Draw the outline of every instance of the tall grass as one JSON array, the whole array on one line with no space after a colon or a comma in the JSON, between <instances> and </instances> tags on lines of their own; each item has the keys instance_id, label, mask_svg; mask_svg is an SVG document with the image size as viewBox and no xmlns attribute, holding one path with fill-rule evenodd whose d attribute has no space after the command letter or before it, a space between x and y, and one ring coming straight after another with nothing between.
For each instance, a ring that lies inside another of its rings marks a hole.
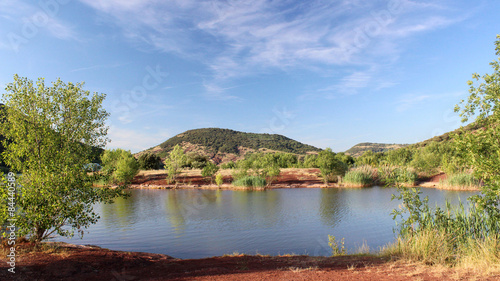
<instances>
[{"instance_id":1,"label":"tall grass","mask_svg":"<svg viewBox=\"0 0 500 281\"><path fill-rule=\"evenodd\" d=\"M475 178L472 174L468 173L459 173L455 174L449 175L447 179L439 182L441 185L446 187L450 187L464 189L479 189L481 185L481 182Z\"/></svg>"},{"instance_id":2,"label":"tall grass","mask_svg":"<svg viewBox=\"0 0 500 281\"><path fill-rule=\"evenodd\" d=\"M343 183L349 186L349 185L364 186L370 186L374 184L376 180L377 175L377 171L373 168L370 166L366 165L360 167L354 168L347 172L344 176L342 180L342 184Z\"/></svg>"},{"instance_id":3,"label":"tall grass","mask_svg":"<svg viewBox=\"0 0 500 281\"><path fill-rule=\"evenodd\" d=\"M244 176L232 182L232 184L235 186L248 187L265 187L266 185L266 180L260 177L254 176Z\"/></svg>"},{"instance_id":4,"label":"tall grass","mask_svg":"<svg viewBox=\"0 0 500 281\"><path fill-rule=\"evenodd\" d=\"M386 254L414 261L421 261L427 264L439 264L449 266L458 266L478 269L480 263L483 268L495 268L500 271L500 218L497 210L476 207L475 201L480 197L473 197L467 210L460 201L458 207L452 207L447 201L444 209L439 208L431 209L428 205L428 198L420 199L421 192L417 189L400 188L400 195L394 198L403 199L402 211L393 210L393 214L395 218L399 216L402 220L399 226L399 233L397 241L383 250Z\"/></svg>"},{"instance_id":5,"label":"tall grass","mask_svg":"<svg viewBox=\"0 0 500 281\"><path fill-rule=\"evenodd\" d=\"M378 177L381 184L389 185L393 185L414 186L418 179L418 175L415 169L409 167L389 166L381 166L378 170Z\"/></svg>"}]
</instances>

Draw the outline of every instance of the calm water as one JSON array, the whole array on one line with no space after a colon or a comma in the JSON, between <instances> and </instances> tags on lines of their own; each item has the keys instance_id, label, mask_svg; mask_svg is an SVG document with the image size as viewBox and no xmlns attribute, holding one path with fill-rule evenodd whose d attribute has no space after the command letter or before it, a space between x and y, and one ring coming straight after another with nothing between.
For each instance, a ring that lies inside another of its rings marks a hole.
<instances>
[{"instance_id":1,"label":"calm water","mask_svg":"<svg viewBox=\"0 0 500 281\"><path fill-rule=\"evenodd\" d=\"M165 254L179 258L198 258L222 255L235 252L251 254L290 254L331 255L331 250L328 246L328 235L334 235L339 239L344 237L347 249L353 251L366 242L372 251L394 240L393 228L395 224L390 215L391 211L398 206L399 202L390 200L392 193L396 193L396 189L390 188L374 187L362 189L280 189L261 191L199 190L132 190L129 199L117 199L114 204L99 204L94 207L101 217L97 224L90 227L82 240L75 238L68 240L60 238L56 240L79 244L91 244L116 250L149 252ZM464 203L473 192L460 192L425 189L423 194L429 196L432 207L437 203L441 205L446 199L457 205L459 196Z\"/></svg>"}]
</instances>

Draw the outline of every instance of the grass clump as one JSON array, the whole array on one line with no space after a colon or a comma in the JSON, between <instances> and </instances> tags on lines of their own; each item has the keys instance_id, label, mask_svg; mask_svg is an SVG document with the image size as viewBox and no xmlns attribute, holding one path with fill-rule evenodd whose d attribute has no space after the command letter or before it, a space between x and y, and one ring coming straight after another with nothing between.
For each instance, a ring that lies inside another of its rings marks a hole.
<instances>
[{"instance_id":1,"label":"grass clump","mask_svg":"<svg viewBox=\"0 0 500 281\"><path fill-rule=\"evenodd\" d=\"M232 182L232 184L235 186L246 187L264 187L267 185L266 180L260 177L256 176L244 176Z\"/></svg>"},{"instance_id":2,"label":"grass clump","mask_svg":"<svg viewBox=\"0 0 500 281\"><path fill-rule=\"evenodd\" d=\"M378 176L381 183L387 185L395 185L410 186L414 186L418 179L418 175L415 169L409 167L389 166L383 166L378 169Z\"/></svg>"},{"instance_id":3,"label":"grass clump","mask_svg":"<svg viewBox=\"0 0 500 281\"><path fill-rule=\"evenodd\" d=\"M469 173L456 173L458 174L453 174L449 176L446 180L440 182L440 184L446 187L450 187L464 189L479 189L482 183L471 174Z\"/></svg>"},{"instance_id":4,"label":"grass clump","mask_svg":"<svg viewBox=\"0 0 500 281\"><path fill-rule=\"evenodd\" d=\"M370 186L374 184L376 176L376 170L369 166L365 165L366 166L363 166L352 169L346 173L342 180L343 184L349 185Z\"/></svg>"}]
</instances>

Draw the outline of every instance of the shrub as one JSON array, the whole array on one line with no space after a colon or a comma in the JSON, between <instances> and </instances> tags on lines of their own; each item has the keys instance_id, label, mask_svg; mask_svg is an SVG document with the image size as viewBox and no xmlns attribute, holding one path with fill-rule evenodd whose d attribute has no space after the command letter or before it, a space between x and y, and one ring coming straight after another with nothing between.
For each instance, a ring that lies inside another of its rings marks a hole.
<instances>
[{"instance_id":1,"label":"shrub","mask_svg":"<svg viewBox=\"0 0 500 281\"><path fill-rule=\"evenodd\" d=\"M231 161L221 164L221 168L224 169L232 169L236 168L236 163L232 161Z\"/></svg>"},{"instance_id":2,"label":"shrub","mask_svg":"<svg viewBox=\"0 0 500 281\"><path fill-rule=\"evenodd\" d=\"M220 187L223 183L223 178L222 174L218 173L215 178L215 181L216 185Z\"/></svg>"},{"instance_id":3,"label":"shrub","mask_svg":"<svg viewBox=\"0 0 500 281\"><path fill-rule=\"evenodd\" d=\"M161 169L162 165L162 163L161 159L158 155L151 153L145 153L140 155L138 159L139 167L142 170L154 170Z\"/></svg>"},{"instance_id":4,"label":"shrub","mask_svg":"<svg viewBox=\"0 0 500 281\"><path fill-rule=\"evenodd\" d=\"M252 187L265 187L266 185L266 180L260 177L254 176L245 176L234 181L231 183L235 186Z\"/></svg>"},{"instance_id":5,"label":"shrub","mask_svg":"<svg viewBox=\"0 0 500 281\"><path fill-rule=\"evenodd\" d=\"M219 168L215 163L209 162L205 165L205 166L202 171L202 176L206 178L207 177L209 178L211 183L213 182L213 178L215 174L219 169Z\"/></svg>"}]
</instances>

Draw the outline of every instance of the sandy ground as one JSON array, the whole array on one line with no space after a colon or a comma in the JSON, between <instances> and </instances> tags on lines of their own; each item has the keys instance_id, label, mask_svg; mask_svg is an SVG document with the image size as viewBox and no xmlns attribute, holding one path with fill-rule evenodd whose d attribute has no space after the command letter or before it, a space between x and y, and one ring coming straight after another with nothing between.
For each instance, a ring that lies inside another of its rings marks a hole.
<instances>
[{"instance_id":1,"label":"sandy ground","mask_svg":"<svg viewBox=\"0 0 500 281\"><path fill-rule=\"evenodd\" d=\"M134 179L130 188L154 188L161 189L184 188L217 189L248 189L243 187L236 187L230 184L232 181L231 170L221 170L224 179L224 183L220 187L208 181L201 176L201 170L186 170L181 173L176 184L169 184L166 178L168 176L164 170L157 170L155 171L141 171ZM268 188L340 188L344 187L355 188L358 186L344 186L340 184L331 183L327 185L321 180L319 169L309 168L302 169L294 168L282 169L280 175ZM440 173L425 180L418 182L416 186L427 188L433 188L453 190L465 190L462 188L445 187L440 185L440 181L446 179L446 174Z\"/></svg>"},{"instance_id":2,"label":"sandy ground","mask_svg":"<svg viewBox=\"0 0 500 281\"><path fill-rule=\"evenodd\" d=\"M144 253L113 251L93 246L78 246L62 243L51 243L43 245L36 250L25 245L18 248L19 252L16 258L15 273L8 272L9 266L2 253L0 269L0 280L105 280L109 281L146 280L500 280L500 275L487 275L441 267L412 263L391 261L380 257L368 256L317 257L305 256L258 256L236 255L198 259L177 259L164 255Z\"/></svg>"}]
</instances>

